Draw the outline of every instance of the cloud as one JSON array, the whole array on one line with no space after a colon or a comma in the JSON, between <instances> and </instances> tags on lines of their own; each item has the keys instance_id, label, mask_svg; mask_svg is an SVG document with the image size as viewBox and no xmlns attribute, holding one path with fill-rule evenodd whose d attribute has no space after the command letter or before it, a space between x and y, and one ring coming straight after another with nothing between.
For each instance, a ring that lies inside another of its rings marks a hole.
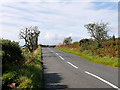
<instances>
[{"instance_id":1,"label":"cloud","mask_svg":"<svg viewBox=\"0 0 120 90\"><path fill-rule=\"evenodd\" d=\"M72 37L73 35L73 33L71 33L66 37Z\"/></svg>"},{"instance_id":2,"label":"cloud","mask_svg":"<svg viewBox=\"0 0 120 90\"><path fill-rule=\"evenodd\" d=\"M39 43L46 44L57 44L61 42L61 44L64 39L65 35L65 34L61 32L61 34L56 31L57 30L52 30L42 29L41 32L40 36Z\"/></svg>"},{"instance_id":3,"label":"cloud","mask_svg":"<svg viewBox=\"0 0 120 90\"><path fill-rule=\"evenodd\" d=\"M14 0L1 0L2 3L11 2L59 2L64 3L77 2L119 2L119 0L16 0L18 1Z\"/></svg>"},{"instance_id":4,"label":"cloud","mask_svg":"<svg viewBox=\"0 0 120 90\"><path fill-rule=\"evenodd\" d=\"M1 12L0 17L1 19L0 24L2 27L2 34L3 38L7 38L13 40L19 41L18 36L20 28L21 29L25 27L34 26L39 26L40 31L41 31L39 39L39 43L44 44L57 44L61 42L61 44L63 40L66 36L70 36L71 35L73 39L73 41L78 41L83 38L90 38L90 36L84 25L87 24L95 22L100 22L101 20L104 22L109 22L112 28L109 34L112 35L114 35L113 34L117 36L118 32L117 26L118 26L118 13L116 8L113 7L117 7L117 3L113 3L109 4L109 2L107 3L104 2L104 6L102 3L98 3L102 5L98 7L96 3L91 3L96 0L89 0L86 2L80 2L71 0L71 1L65 0L67 1L59 0L58 0L54 2L50 0L51 1L45 1L41 0L41 2L34 2L35 0L32 2L28 1L24 2L12 2L2 3L0 9ZM23 44L23 41L20 43ZM109 0L111 1L113 0ZM109 9L108 7L109 5Z\"/></svg>"},{"instance_id":5,"label":"cloud","mask_svg":"<svg viewBox=\"0 0 120 90\"><path fill-rule=\"evenodd\" d=\"M57 36L51 32L46 32L45 37L46 40L52 40L50 39L54 40L57 40Z\"/></svg>"}]
</instances>

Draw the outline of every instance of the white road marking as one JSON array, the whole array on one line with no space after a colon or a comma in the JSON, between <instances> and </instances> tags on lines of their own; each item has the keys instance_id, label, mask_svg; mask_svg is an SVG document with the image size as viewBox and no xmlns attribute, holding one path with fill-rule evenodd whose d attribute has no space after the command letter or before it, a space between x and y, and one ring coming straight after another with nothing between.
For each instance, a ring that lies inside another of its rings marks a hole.
<instances>
[{"instance_id":1,"label":"white road marking","mask_svg":"<svg viewBox=\"0 0 120 90\"><path fill-rule=\"evenodd\" d=\"M51 52L55 52L53 50L49 49Z\"/></svg>"},{"instance_id":2,"label":"white road marking","mask_svg":"<svg viewBox=\"0 0 120 90\"><path fill-rule=\"evenodd\" d=\"M59 56L63 61L64 59L64 58L60 56Z\"/></svg>"},{"instance_id":3,"label":"white road marking","mask_svg":"<svg viewBox=\"0 0 120 90\"><path fill-rule=\"evenodd\" d=\"M90 75L100 80L114 88L117 88L115 89L120 90L120 88L119 88L113 84L105 80L98 76L87 71L85 71L85 73Z\"/></svg>"},{"instance_id":4,"label":"white road marking","mask_svg":"<svg viewBox=\"0 0 120 90\"><path fill-rule=\"evenodd\" d=\"M84 71L85 73L90 75L100 80L114 88L118 90L120 90L120 88L109 82L96 75L91 73L87 71ZM78 69L78 67L69 62L66 62L75 68ZM63 60L64 60L63 56L62 58L57 52L56 55L57 55ZM51 52L55 52L53 51L50 49Z\"/></svg>"},{"instance_id":5,"label":"white road marking","mask_svg":"<svg viewBox=\"0 0 120 90\"><path fill-rule=\"evenodd\" d=\"M64 60L63 56L62 58L57 52L56 55L57 55L63 60Z\"/></svg>"},{"instance_id":6,"label":"white road marking","mask_svg":"<svg viewBox=\"0 0 120 90\"><path fill-rule=\"evenodd\" d=\"M74 68L78 69L78 67L69 62L66 62L69 64L73 66Z\"/></svg>"},{"instance_id":7,"label":"white road marking","mask_svg":"<svg viewBox=\"0 0 120 90\"><path fill-rule=\"evenodd\" d=\"M55 52L53 51L51 50L51 52Z\"/></svg>"},{"instance_id":8,"label":"white road marking","mask_svg":"<svg viewBox=\"0 0 120 90\"><path fill-rule=\"evenodd\" d=\"M57 52L56 55L59 55Z\"/></svg>"}]
</instances>

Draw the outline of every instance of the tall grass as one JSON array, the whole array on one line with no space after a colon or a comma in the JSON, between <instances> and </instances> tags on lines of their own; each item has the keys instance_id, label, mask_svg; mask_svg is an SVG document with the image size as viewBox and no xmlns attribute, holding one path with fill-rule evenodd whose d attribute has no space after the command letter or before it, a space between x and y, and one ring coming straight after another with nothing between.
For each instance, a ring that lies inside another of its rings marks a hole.
<instances>
[{"instance_id":1,"label":"tall grass","mask_svg":"<svg viewBox=\"0 0 120 90\"><path fill-rule=\"evenodd\" d=\"M6 71L4 71L2 78L3 83L2 81L3 88L7 90L11 88L42 88L42 67L41 60L42 62L41 57L41 48L39 48L36 55L34 57L33 54L26 54L25 58L26 59L24 64L23 62L23 64L18 66L16 65L11 65L13 66L7 65L3 68L6 68ZM24 52L25 51L27 50L23 50L23 54Z\"/></svg>"}]
</instances>

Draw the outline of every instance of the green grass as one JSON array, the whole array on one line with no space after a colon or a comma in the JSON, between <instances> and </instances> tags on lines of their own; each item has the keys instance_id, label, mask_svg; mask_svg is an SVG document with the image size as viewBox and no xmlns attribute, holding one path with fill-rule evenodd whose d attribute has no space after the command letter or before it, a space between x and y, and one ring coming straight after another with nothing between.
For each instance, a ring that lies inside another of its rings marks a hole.
<instances>
[{"instance_id":1,"label":"green grass","mask_svg":"<svg viewBox=\"0 0 120 90\"><path fill-rule=\"evenodd\" d=\"M120 68L120 63L118 59L119 58L111 58L107 56L105 57L92 56L91 53L87 52L87 51L83 53L82 53L78 50L69 49L65 48L57 47L56 48L65 52L71 53L82 57L83 58L92 62L93 62L97 63L111 66Z\"/></svg>"},{"instance_id":2,"label":"green grass","mask_svg":"<svg viewBox=\"0 0 120 90\"><path fill-rule=\"evenodd\" d=\"M7 90L7 88L10 88L10 85L13 83L15 83L15 87L20 88L42 88L42 66L41 61L42 63L41 56L41 48L39 48L36 56L35 57L31 56L30 56L26 58L32 60L32 62L31 63L27 63L22 65L17 66L19 65L11 65L13 66L9 65L6 65L4 66L5 70L3 73L2 80L3 89L4 88ZM34 59L34 60L32 59L33 57Z\"/></svg>"}]
</instances>

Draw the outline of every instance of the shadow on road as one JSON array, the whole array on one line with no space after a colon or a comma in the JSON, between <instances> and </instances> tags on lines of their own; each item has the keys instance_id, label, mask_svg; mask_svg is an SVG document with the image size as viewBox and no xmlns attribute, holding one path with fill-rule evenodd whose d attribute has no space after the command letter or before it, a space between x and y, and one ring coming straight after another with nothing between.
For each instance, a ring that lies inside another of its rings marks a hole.
<instances>
[{"instance_id":1,"label":"shadow on road","mask_svg":"<svg viewBox=\"0 0 120 90\"><path fill-rule=\"evenodd\" d=\"M53 89L51 88L58 89L64 89L68 88L68 86L63 84L64 83L61 83L62 78L63 79L60 74L61 73L46 73L44 72L43 74L44 78L43 76L44 80L44 88L47 89ZM47 69L44 65L44 70Z\"/></svg>"},{"instance_id":2,"label":"shadow on road","mask_svg":"<svg viewBox=\"0 0 120 90\"><path fill-rule=\"evenodd\" d=\"M51 89L49 90L56 89L65 89L69 87L66 85L63 84L65 83L62 83L63 78L62 77L60 73L53 72L49 71L49 69L45 63L44 64L44 60L49 59L47 60L51 60L48 58L52 58L57 57L54 53L53 55L53 52L44 51L43 53L43 49L42 48L42 53L43 67L43 88L46 89Z\"/></svg>"}]
</instances>

